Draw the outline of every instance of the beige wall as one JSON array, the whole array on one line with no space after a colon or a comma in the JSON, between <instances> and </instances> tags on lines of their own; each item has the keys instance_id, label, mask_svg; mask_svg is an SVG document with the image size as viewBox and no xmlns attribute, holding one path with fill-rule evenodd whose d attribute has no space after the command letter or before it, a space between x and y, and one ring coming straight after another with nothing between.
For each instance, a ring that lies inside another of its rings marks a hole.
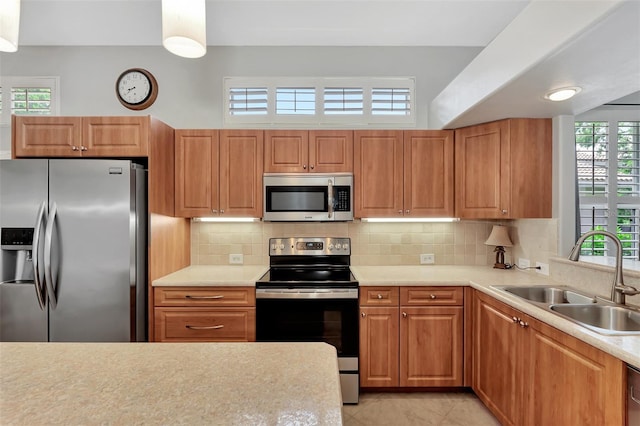
<instances>
[{"instance_id":1,"label":"beige wall","mask_svg":"<svg viewBox=\"0 0 640 426\"><path fill-rule=\"evenodd\" d=\"M494 223L489 221L462 221L454 223L365 223L361 222L345 223L206 223L192 222L192 235L191 264L216 265L228 264L228 254L241 252L244 256L244 264L261 265L268 265L268 239L272 237L307 236L325 236L350 237L352 241L352 265L418 265L420 253L433 253L437 264L474 265L492 265L495 258L492 247L484 244ZM511 261L509 249L506 258L507 263Z\"/></svg>"},{"instance_id":2,"label":"beige wall","mask_svg":"<svg viewBox=\"0 0 640 426\"><path fill-rule=\"evenodd\" d=\"M509 222L509 231L514 247L512 246L513 262L517 264L518 258L524 258L529 260L531 266L535 266L536 261L549 264L550 258L558 256L558 219L520 219Z\"/></svg>"}]
</instances>

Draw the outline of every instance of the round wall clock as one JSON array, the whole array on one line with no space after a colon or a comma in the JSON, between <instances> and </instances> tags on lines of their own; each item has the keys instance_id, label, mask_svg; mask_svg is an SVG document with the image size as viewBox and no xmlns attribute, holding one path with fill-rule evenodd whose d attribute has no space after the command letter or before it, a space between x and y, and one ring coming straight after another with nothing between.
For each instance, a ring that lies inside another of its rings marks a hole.
<instances>
[{"instance_id":1,"label":"round wall clock","mask_svg":"<svg viewBox=\"0 0 640 426\"><path fill-rule=\"evenodd\" d=\"M147 108L153 104L157 97L158 93L158 85L156 80L150 72L141 68L131 68L123 72L118 78L116 82L116 94L119 101L126 107L133 110L142 110Z\"/></svg>"}]
</instances>

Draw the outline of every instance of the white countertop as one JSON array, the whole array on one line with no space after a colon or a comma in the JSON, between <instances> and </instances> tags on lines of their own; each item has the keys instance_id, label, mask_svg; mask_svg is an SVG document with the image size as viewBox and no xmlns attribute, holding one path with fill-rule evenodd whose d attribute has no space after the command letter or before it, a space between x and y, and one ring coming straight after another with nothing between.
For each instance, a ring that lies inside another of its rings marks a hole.
<instances>
[{"instance_id":1,"label":"white countertop","mask_svg":"<svg viewBox=\"0 0 640 426\"><path fill-rule=\"evenodd\" d=\"M470 286L491 296L531 316L598 348L640 369L640 336L609 336L598 334L515 296L491 287L505 285L544 285L549 284L562 285L551 280L547 276L537 273L495 269L489 266L467 266L445 265L411 266L351 266L351 270L361 286L457 285ZM254 286L256 281L268 270L268 266L226 266L191 266L154 281L153 286L223 286L232 285Z\"/></svg>"},{"instance_id":2,"label":"white countertop","mask_svg":"<svg viewBox=\"0 0 640 426\"><path fill-rule=\"evenodd\" d=\"M1 372L0 377L0 424L73 424L94 425L121 424L205 425L259 424L342 425L342 404L336 350L331 345L320 343L0 343Z\"/></svg>"}]
</instances>

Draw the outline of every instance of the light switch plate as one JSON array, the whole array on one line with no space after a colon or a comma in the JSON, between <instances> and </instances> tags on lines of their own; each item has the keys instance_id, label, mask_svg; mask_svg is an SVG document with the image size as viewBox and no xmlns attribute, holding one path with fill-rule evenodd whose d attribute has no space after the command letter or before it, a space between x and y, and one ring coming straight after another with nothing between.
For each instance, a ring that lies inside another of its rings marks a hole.
<instances>
[{"instance_id":1,"label":"light switch plate","mask_svg":"<svg viewBox=\"0 0 640 426\"><path fill-rule=\"evenodd\" d=\"M229 263L232 264L243 264L243 254L229 254Z\"/></svg>"}]
</instances>

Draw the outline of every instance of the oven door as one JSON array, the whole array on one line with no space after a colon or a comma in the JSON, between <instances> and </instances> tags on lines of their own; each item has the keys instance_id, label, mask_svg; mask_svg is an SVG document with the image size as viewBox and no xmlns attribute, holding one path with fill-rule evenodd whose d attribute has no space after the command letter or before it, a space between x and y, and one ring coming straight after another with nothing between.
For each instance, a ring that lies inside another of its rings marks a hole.
<instances>
[{"instance_id":1,"label":"oven door","mask_svg":"<svg viewBox=\"0 0 640 426\"><path fill-rule=\"evenodd\" d=\"M256 289L256 341L291 342L324 342L335 346L339 357L358 357L359 348L358 289L335 289L319 290L305 289Z\"/></svg>"}]
</instances>

